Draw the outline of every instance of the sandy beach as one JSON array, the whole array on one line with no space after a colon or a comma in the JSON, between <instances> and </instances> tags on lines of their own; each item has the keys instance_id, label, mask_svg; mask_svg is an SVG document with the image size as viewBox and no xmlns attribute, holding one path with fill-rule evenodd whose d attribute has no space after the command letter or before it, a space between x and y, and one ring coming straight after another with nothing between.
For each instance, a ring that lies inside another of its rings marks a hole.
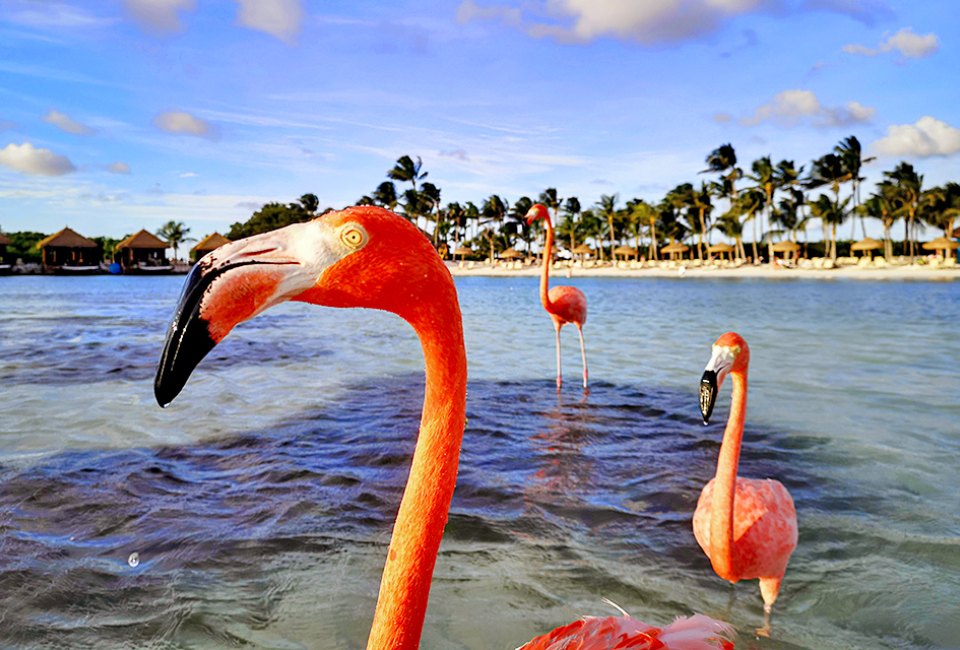
<instances>
[{"instance_id":1,"label":"sandy beach","mask_svg":"<svg viewBox=\"0 0 960 650\"><path fill-rule=\"evenodd\" d=\"M670 266L650 266L646 264L640 267L635 263L621 262L616 265L609 263L599 263L583 266L569 266L565 261L552 266L551 277L559 281L566 277L675 278L751 278L776 279L868 280L908 280L939 281L960 280L960 265L909 264L879 267L865 266L853 264L829 268L801 267L789 268L778 264L744 265L737 267L702 266L680 263ZM495 277L536 276L541 273L540 265L503 262L491 264L487 262L447 262L448 267L454 276L486 276Z\"/></svg>"}]
</instances>

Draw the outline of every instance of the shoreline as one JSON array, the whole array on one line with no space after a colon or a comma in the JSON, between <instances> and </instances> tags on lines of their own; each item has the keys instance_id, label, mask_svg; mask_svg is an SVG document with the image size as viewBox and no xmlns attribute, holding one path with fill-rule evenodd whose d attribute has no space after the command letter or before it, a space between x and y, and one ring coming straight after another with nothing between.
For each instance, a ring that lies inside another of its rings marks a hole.
<instances>
[{"instance_id":1,"label":"shoreline","mask_svg":"<svg viewBox=\"0 0 960 650\"><path fill-rule=\"evenodd\" d=\"M678 265L674 268L653 267L649 268L636 268L609 265L586 267L568 267L555 264L551 269L551 279L561 282L565 278L592 277L626 278L721 279L806 279L829 280L892 280L951 281L960 280L960 264L944 267L917 264L879 268L872 268L853 265L830 268L788 268L780 265L774 266L769 264L734 267L702 267ZM538 277L542 271L540 265L528 265L518 268L511 264L491 264L484 262L464 263L447 261L446 266L454 277Z\"/></svg>"}]
</instances>

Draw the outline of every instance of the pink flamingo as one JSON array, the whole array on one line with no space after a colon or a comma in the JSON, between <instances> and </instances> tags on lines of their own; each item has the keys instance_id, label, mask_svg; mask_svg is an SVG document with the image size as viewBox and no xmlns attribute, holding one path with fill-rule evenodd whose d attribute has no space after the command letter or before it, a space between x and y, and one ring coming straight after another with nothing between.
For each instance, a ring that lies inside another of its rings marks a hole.
<instances>
[{"instance_id":1,"label":"pink flamingo","mask_svg":"<svg viewBox=\"0 0 960 650\"><path fill-rule=\"evenodd\" d=\"M699 544L709 558L717 576L734 583L742 579L758 578L765 611L763 633L769 633L769 614L778 595L790 556L796 546L798 537L797 517L791 495L781 483L772 479L748 479L737 476L746 409L749 349L745 340L737 333L727 332L714 343L711 357L700 382L700 405L705 425L709 421L720 385L728 374L733 378L732 405L720 449L716 475L704 488L699 498L693 520L693 530Z\"/></svg>"},{"instance_id":2,"label":"pink flamingo","mask_svg":"<svg viewBox=\"0 0 960 650\"><path fill-rule=\"evenodd\" d=\"M412 325L420 340L425 359L426 385L419 436L385 562L377 604L367 646L369 650L416 650L419 644L434 566L454 489L465 422L467 367L460 308L452 278L431 244L413 224L379 207L355 207L225 245L200 260L188 277L166 339L155 382L156 399L163 407L176 397L201 359L239 323L282 301L293 300L334 307L361 307L392 311ZM642 626L649 643L636 648L709 648L725 642L730 628L704 616L695 616L659 630L625 618L634 629ZM604 618L574 624L587 632ZM679 638L685 645L665 645Z\"/></svg>"},{"instance_id":3,"label":"pink flamingo","mask_svg":"<svg viewBox=\"0 0 960 650\"><path fill-rule=\"evenodd\" d=\"M540 284L540 298L543 306L553 320L556 336L557 388L562 386L560 330L566 323L573 323L578 330L583 370L583 387L588 388L588 373L583 333L582 329L587 317L587 301L583 291L571 286L557 286L549 289L549 271L552 259L554 232L548 209L538 202L530 208L526 216L529 225L538 220L543 220L546 227L546 236L543 256L544 260Z\"/></svg>"}]
</instances>

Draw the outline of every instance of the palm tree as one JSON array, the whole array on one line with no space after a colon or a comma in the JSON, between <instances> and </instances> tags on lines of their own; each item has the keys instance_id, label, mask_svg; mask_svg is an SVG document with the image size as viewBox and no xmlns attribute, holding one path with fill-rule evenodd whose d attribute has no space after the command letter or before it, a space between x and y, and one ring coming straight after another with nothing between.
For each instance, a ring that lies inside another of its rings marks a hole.
<instances>
[{"instance_id":1,"label":"palm tree","mask_svg":"<svg viewBox=\"0 0 960 650\"><path fill-rule=\"evenodd\" d=\"M570 235L571 247L571 251L575 246L575 240L578 224L578 218L582 211L582 208L578 198L576 196L567 198L563 204L563 210L565 214L565 221L569 221L571 226L566 229L565 233Z\"/></svg>"},{"instance_id":2,"label":"palm tree","mask_svg":"<svg viewBox=\"0 0 960 650\"><path fill-rule=\"evenodd\" d=\"M905 246L909 245L909 253L912 264L915 254L915 221L921 198L922 190L923 176L916 173L912 165L902 161L893 171L882 173L886 178L894 183L897 199L899 203L897 214L905 218Z\"/></svg>"},{"instance_id":3,"label":"palm tree","mask_svg":"<svg viewBox=\"0 0 960 650\"><path fill-rule=\"evenodd\" d=\"M315 215L319 207L319 198L314 194L310 193L306 193L299 198L299 202L302 206L304 210L312 216Z\"/></svg>"},{"instance_id":4,"label":"palm tree","mask_svg":"<svg viewBox=\"0 0 960 650\"><path fill-rule=\"evenodd\" d=\"M531 226L527 224L526 215L535 202L527 196L523 196L516 200L511 208L508 215L512 221L513 229L520 235L524 242L526 250L529 252L532 248L530 235L532 231Z\"/></svg>"},{"instance_id":5,"label":"palm tree","mask_svg":"<svg viewBox=\"0 0 960 650\"><path fill-rule=\"evenodd\" d=\"M508 206L498 195L494 194L487 198L484 203L481 212L488 224L488 233L490 249L490 254L489 261L492 263L494 259L495 249L495 242L494 240L496 233L499 229L499 225L503 220L508 210Z\"/></svg>"},{"instance_id":6,"label":"palm tree","mask_svg":"<svg viewBox=\"0 0 960 650\"><path fill-rule=\"evenodd\" d=\"M454 238L456 247L459 247L460 243L467 220L465 209L457 202L447 203L445 210L446 218L453 226Z\"/></svg>"},{"instance_id":7,"label":"palm tree","mask_svg":"<svg viewBox=\"0 0 960 650\"><path fill-rule=\"evenodd\" d=\"M405 182L411 182L414 190L417 190L417 183L428 176L428 172L421 172L422 164L421 158L418 155L416 164L407 154L399 158L393 168L387 171L387 175L390 179Z\"/></svg>"},{"instance_id":8,"label":"palm tree","mask_svg":"<svg viewBox=\"0 0 960 650\"><path fill-rule=\"evenodd\" d=\"M553 212L554 221L557 220L559 209L563 199L559 198L556 188L548 188L541 192L537 200Z\"/></svg>"},{"instance_id":9,"label":"palm tree","mask_svg":"<svg viewBox=\"0 0 960 650\"><path fill-rule=\"evenodd\" d=\"M756 215L765 207L766 194L761 190L757 188L750 188L737 195L731 206L736 208L735 212L743 217L743 224L756 219ZM757 245L757 238L755 234L752 244L753 261L759 261L759 255ZM744 257L746 257L744 249Z\"/></svg>"},{"instance_id":10,"label":"palm tree","mask_svg":"<svg viewBox=\"0 0 960 650\"><path fill-rule=\"evenodd\" d=\"M383 181L373 193L371 198L375 204L395 212L398 202L396 188L393 182L389 181Z\"/></svg>"},{"instance_id":11,"label":"palm tree","mask_svg":"<svg viewBox=\"0 0 960 650\"><path fill-rule=\"evenodd\" d=\"M835 146L834 151L841 159L848 180L852 185L852 192L854 203L854 211L859 213L860 196L859 192L860 182L864 179L860 176L861 166L875 160L875 157L863 158L861 144L855 136L850 135ZM861 214L861 225L863 237L866 237L865 215ZM855 219L853 225L854 230L851 234L851 239L855 239Z\"/></svg>"},{"instance_id":12,"label":"palm tree","mask_svg":"<svg viewBox=\"0 0 960 650\"><path fill-rule=\"evenodd\" d=\"M751 167L752 173L746 177L757 183L756 188L763 194L763 206L769 223L770 213L774 208L774 194L777 188L777 180L774 167L770 156L765 156L753 161ZM772 239L768 238L768 257L772 262ZM758 240L757 225L761 219L754 219L754 240ZM762 222L760 228L761 242L764 237Z\"/></svg>"},{"instance_id":13,"label":"palm tree","mask_svg":"<svg viewBox=\"0 0 960 650\"><path fill-rule=\"evenodd\" d=\"M862 204L858 208L863 218L872 217L881 221L884 234L884 257L889 262L892 258L892 245L891 230L896 218L895 214L897 206L896 188L891 181L885 180L877 184L877 190Z\"/></svg>"},{"instance_id":14,"label":"palm tree","mask_svg":"<svg viewBox=\"0 0 960 650\"><path fill-rule=\"evenodd\" d=\"M735 242L736 257L739 259L746 259L745 250L742 237L743 227L743 223L740 218L739 203L736 202L731 205L730 209L719 218L715 224L715 228L719 229L723 234Z\"/></svg>"},{"instance_id":15,"label":"palm tree","mask_svg":"<svg viewBox=\"0 0 960 650\"><path fill-rule=\"evenodd\" d=\"M441 196L441 190L429 181L422 184L419 192L424 209L423 215L429 220L432 217L435 222L433 237L433 243L435 248L439 246L439 237L442 226L442 220L443 216L440 210Z\"/></svg>"},{"instance_id":16,"label":"palm tree","mask_svg":"<svg viewBox=\"0 0 960 650\"><path fill-rule=\"evenodd\" d=\"M160 238L166 240L174 252L174 258L178 260L178 249L179 245L187 241L194 241L194 238L188 237L190 230L183 222L178 222L170 220L155 232Z\"/></svg>"},{"instance_id":17,"label":"palm tree","mask_svg":"<svg viewBox=\"0 0 960 650\"><path fill-rule=\"evenodd\" d=\"M813 189L829 185L834 193L834 200L833 209L827 212L831 218L836 218L840 207L839 193L841 184L847 180L848 173L841 158L835 154L831 153L823 156L814 161L809 175L805 183L805 187ZM831 253L831 259L836 260L836 250L835 223L830 247ZM816 216L820 216L823 211L822 206L817 208ZM817 198L817 202L810 203L813 212L813 206L821 200Z\"/></svg>"},{"instance_id":18,"label":"palm tree","mask_svg":"<svg viewBox=\"0 0 960 650\"><path fill-rule=\"evenodd\" d=\"M602 195L597 203L600 213L606 220L608 227L611 255L612 251L615 246L615 230L614 221L617 214L616 204L618 200L618 194L612 195ZM601 260L603 258L603 247L601 244L600 249Z\"/></svg>"},{"instance_id":19,"label":"palm tree","mask_svg":"<svg viewBox=\"0 0 960 650\"><path fill-rule=\"evenodd\" d=\"M954 220L960 215L960 186L955 182L949 182L942 186L938 186L924 191L918 216L929 225L942 229L945 238L950 239L952 238Z\"/></svg>"},{"instance_id":20,"label":"palm tree","mask_svg":"<svg viewBox=\"0 0 960 650\"><path fill-rule=\"evenodd\" d=\"M845 197L843 201L831 200L826 194L821 194L818 198L809 204L812 215L821 219L824 233L826 233L828 224L831 228L830 247L829 255L834 262L837 258L836 231L838 225L842 224L847 214L846 208L852 197Z\"/></svg>"}]
</instances>

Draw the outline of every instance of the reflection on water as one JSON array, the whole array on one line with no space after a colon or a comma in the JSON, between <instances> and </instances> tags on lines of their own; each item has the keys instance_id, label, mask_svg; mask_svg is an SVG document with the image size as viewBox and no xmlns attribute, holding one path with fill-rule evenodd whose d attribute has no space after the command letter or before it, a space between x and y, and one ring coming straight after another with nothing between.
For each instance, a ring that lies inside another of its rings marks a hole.
<instances>
[{"instance_id":1,"label":"reflection on water","mask_svg":"<svg viewBox=\"0 0 960 650\"><path fill-rule=\"evenodd\" d=\"M718 283L578 281L592 301L586 338L596 378L587 397L574 385L557 395L554 385L552 328L535 299L536 281L471 279L460 284L471 365L468 418L458 486L437 569L423 645L428 648L508 648L582 614L611 614L602 597L653 623L698 610L730 621L741 631L740 648L960 647L960 575L955 470L957 405L942 388L956 378L957 343L947 335L960 311L954 285ZM0 300L0 647L172 647L361 648L371 619L384 554L414 442L423 390L419 349L408 327L387 314L289 306L243 326L205 360L174 406L162 411L152 402L152 372L179 283L176 278L9 278ZM762 605L753 581L733 587L715 577L689 526L699 490L712 475L730 394L719 399L715 423L705 428L699 421L696 385L715 335L733 326L743 330L752 346L751 397L741 474L777 477L793 492L800 520L800 539L773 616L774 639L754 640L748 634L762 621ZM891 302L908 306L894 329Z\"/></svg>"}]
</instances>

